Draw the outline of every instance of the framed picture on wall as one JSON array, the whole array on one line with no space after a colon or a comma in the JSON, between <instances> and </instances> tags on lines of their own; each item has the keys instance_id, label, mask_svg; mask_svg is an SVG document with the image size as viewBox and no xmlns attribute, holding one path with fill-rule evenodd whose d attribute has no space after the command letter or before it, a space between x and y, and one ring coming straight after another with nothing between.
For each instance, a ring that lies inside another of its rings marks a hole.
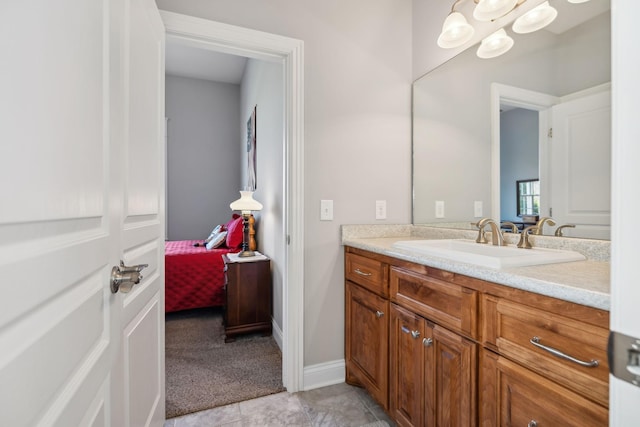
<instances>
[{"instance_id":1,"label":"framed picture on wall","mask_svg":"<svg viewBox=\"0 0 640 427\"><path fill-rule=\"evenodd\" d=\"M256 135L256 112L257 106L255 106L247 123L247 186L249 191L255 191L257 187L257 174L256 143L257 142Z\"/></svg>"}]
</instances>

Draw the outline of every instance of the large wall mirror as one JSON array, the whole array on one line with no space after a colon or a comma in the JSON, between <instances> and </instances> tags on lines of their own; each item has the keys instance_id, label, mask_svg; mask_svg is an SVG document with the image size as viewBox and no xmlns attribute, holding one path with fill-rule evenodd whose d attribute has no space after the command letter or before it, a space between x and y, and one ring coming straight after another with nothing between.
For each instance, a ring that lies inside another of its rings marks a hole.
<instances>
[{"instance_id":1,"label":"large wall mirror","mask_svg":"<svg viewBox=\"0 0 640 427\"><path fill-rule=\"evenodd\" d=\"M575 225L562 229L565 237L609 239L610 215L610 154L611 138L610 91L611 71L610 0L593 0L575 5L565 0L549 0L558 11L558 18L546 28L530 34L515 34L506 28L515 42L513 48L504 55L491 59L479 59L476 54L477 44L415 81L413 85L413 223L466 229L481 217L491 217L497 220L524 223L533 219L518 212L518 181L539 180L539 217L553 217L557 225L545 228L544 234L552 234L561 225Z\"/></svg>"}]
</instances>

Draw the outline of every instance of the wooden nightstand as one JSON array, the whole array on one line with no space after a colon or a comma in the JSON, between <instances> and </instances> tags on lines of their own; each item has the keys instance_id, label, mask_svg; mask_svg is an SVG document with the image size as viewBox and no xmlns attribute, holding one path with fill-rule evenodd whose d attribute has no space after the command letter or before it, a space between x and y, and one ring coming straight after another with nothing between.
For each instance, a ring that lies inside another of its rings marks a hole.
<instances>
[{"instance_id":1,"label":"wooden nightstand","mask_svg":"<svg viewBox=\"0 0 640 427\"><path fill-rule=\"evenodd\" d=\"M236 262L225 253L224 257L226 277L225 292L224 322L225 332L225 342L233 342L236 335L251 332L262 332L264 336L271 335L272 331L271 315L272 307L272 284L270 264L270 258L259 258L249 261L245 260Z\"/></svg>"}]
</instances>

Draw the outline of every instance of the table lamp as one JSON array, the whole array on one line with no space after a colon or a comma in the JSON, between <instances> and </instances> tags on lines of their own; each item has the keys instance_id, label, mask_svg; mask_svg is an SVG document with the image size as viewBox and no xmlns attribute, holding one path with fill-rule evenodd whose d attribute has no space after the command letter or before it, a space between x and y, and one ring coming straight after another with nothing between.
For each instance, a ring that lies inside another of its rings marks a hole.
<instances>
[{"instance_id":1,"label":"table lamp","mask_svg":"<svg viewBox=\"0 0 640 427\"><path fill-rule=\"evenodd\" d=\"M250 219L253 211L258 211L262 209L263 205L259 202L253 199L253 191L240 191L241 198L230 204L230 208L235 211L240 211L243 219L243 236L242 251L237 255L240 257L250 257L255 255L254 251L250 249L249 242L249 237Z\"/></svg>"}]
</instances>

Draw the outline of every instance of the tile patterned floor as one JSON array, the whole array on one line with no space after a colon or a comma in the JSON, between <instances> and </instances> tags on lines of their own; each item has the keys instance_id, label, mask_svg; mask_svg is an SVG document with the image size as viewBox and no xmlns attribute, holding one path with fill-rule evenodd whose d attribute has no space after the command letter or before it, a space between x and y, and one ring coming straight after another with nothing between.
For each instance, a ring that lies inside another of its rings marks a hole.
<instances>
[{"instance_id":1,"label":"tile patterned floor","mask_svg":"<svg viewBox=\"0 0 640 427\"><path fill-rule=\"evenodd\" d=\"M290 394L285 392L166 420L164 427L278 427L282 426L303 427L394 427L395 425L384 412L363 389L342 384Z\"/></svg>"}]
</instances>

